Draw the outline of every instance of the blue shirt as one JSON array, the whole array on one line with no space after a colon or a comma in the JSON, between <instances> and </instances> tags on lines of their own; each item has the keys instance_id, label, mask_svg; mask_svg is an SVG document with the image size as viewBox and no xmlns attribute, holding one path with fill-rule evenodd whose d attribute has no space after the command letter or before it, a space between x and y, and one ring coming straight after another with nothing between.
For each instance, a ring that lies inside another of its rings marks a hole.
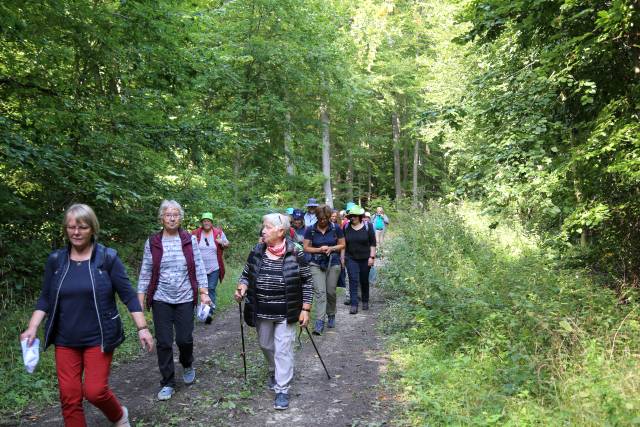
<instances>
[{"instance_id":1,"label":"blue shirt","mask_svg":"<svg viewBox=\"0 0 640 427\"><path fill-rule=\"evenodd\" d=\"M89 260L77 262L72 260L69 265L69 269L60 287L59 296L58 316L55 328L55 345L70 347L88 347L101 345L101 337L89 270Z\"/></svg>"},{"instance_id":2,"label":"blue shirt","mask_svg":"<svg viewBox=\"0 0 640 427\"><path fill-rule=\"evenodd\" d=\"M330 223L325 234L323 233L317 228L317 224L311 227L307 227L305 232L304 239L311 241L311 246L318 248L324 246L334 246L338 244L338 239L344 238L344 232L337 224ZM336 251L331 254L331 261L330 265L336 265L340 264L339 255ZM313 253L311 258L322 255ZM316 263L312 258L312 263Z\"/></svg>"},{"instance_id":3,"label":"blue shirt","mask_svg":"<svg viewBox=\"0 0 640 427\"><path fill-rule=\"evenodd\" d=\"M304 216L304 223L305 227L309 227L313 225L317 222L317 218L315 214L316 213L311 213L307 212Z\"/></svg>"}]
</instances>

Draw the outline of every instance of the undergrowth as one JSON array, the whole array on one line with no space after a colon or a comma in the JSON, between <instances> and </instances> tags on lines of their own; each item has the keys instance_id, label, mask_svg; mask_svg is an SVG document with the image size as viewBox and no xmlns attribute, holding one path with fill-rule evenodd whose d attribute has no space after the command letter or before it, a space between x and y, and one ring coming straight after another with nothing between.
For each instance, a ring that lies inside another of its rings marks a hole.
<instances>
[{"instance_id":1,"label":"undergrowth","mask_svg":"<svg viewBox=\"0 0 640 427\"><path fill-rule=\"evenodd\" d=\"M467 205L452 207L432 206L428 213L398 218L381 282L389 303L382 322L385 332L391 336L391 375L398 387L399 398L406 406L398 425L502 425L587 426L640 424L640 408L638 360L640 345L637 305L633 297L620 305L615 294L585 272L564 268L532 238L528 238L514 226L497 225Z\"/></svg>"},{"instance_id":2,"label":"undergrowth","mask_svg":"<svg viewBox=\"0 0 640 427\"><path fill-rule=\"evenodd\" d=\"M57 402L58 392L54 357L55 350L53 346L40 354L40 361L34 373L29 375L24 368L19 340L19 335L26 327L36 301L24 299L11 301L11 310L3 310L0 315L2 322L0 328L0 394L0 425L15 423L27 408L35 410ZM130 361L142 354L135 325L128 313L128 309L118 300L118 304L125 329L126 340L114 353L114 366ZM233 262L227 269L225 280L217 287L217 315L234 303L232 296L235 290L235 284L243 266ZM145 313L153 335L153 325L150 312ZM42 350L44 321L39 330ZM134 279L136 275L130 273L130 278Z\"/></svg>"}]
</instances>

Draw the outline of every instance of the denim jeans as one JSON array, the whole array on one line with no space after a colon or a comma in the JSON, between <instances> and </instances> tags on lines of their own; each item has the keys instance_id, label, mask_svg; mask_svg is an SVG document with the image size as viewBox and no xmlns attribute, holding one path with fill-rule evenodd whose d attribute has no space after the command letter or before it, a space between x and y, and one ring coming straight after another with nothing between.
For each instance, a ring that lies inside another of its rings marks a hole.
<instances>
[{"instance_id":1,"label":"denim jeans","mask_svg":"<svg viewBox=\"0 0 640 427\"><path fill-rule=\"evenodd\" d=\"M212 302L212 313L216 306L216 291L217 285L219 281L219 274L220 270L218 268L207 275L209 296Z\"/></svg>"},{"instance_id":2,"label":"denim jeans","mask_svg":"<svg viewBox=\"0 0 640 427\"><path fill-rule=\"evenodd\" d=\"M351 306L358 306L358 287L360 287L361 292L362 302L369 303L369 272L368 259L360 260L356 260L347 256L346 261L347 272L349 277L349 291L351 299Z\"/></svg>"}]
</instances>

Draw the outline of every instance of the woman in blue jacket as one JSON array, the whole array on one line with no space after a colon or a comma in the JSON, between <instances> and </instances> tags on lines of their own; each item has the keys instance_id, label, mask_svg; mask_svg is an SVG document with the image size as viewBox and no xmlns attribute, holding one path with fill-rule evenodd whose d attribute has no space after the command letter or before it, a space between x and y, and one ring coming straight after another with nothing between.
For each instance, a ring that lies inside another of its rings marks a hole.
<instances>
[{"instance_id":1,"label":"woman in blue jacket","mask_svg":"<svg viewBox=\"0 0 640 427\"><path fill-rule=\"evenodd\" d=\"M33 343L39 326L46 316L44 335L44 349L54 343L56 364L63 418L66 426L87 426L82 406L84 398L100 409L111 422L118 426L129 426L127 408L121 405L109 387L108 380L113 351L125 338L115 299L116 292L128 308L137 327L140 344L151 352L153 348L153 339L147 327L141 307L121 261L115 251L96 242L99 231L99 225L96 215L88 205L74 204L65 211L63 226L69 242L68 247L51 252L47 261L42 289L27 329L20 336L21 341L26 339L29 346Z\"/></svg>"}]
</instances>

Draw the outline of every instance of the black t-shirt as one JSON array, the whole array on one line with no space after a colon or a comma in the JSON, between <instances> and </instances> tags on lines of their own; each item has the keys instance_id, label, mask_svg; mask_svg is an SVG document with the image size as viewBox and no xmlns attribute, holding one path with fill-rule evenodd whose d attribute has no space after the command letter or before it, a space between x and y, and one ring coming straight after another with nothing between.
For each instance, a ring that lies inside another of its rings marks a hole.
<instances>
[{"instance_id":1,"label":"black t-shirt","mask_svg":"<svg viewBox=\"0 0 640 427\"><path fill-rule=\"evenodd\" d=\"M370 246L376 247L376 242L375 233L371 225L364 225L358 230L354 230L349 223L344 230L346 245L346 254L353 259L359 260L368 259L370 255Z\"/></svg>"},{"instance_id":2,"label":"black t-shirt","mask_svg":"<svg viewBox=\"0 0 640 427\"><path fill-rule=\"evenodd\" d=\"M89 261L75 261L71 260L69 269L61 285L58 302L54 343L61 346L72 347L88 347L101 345L100 327L98 322L89 269Z\"/></svg>"}]
</instances>

